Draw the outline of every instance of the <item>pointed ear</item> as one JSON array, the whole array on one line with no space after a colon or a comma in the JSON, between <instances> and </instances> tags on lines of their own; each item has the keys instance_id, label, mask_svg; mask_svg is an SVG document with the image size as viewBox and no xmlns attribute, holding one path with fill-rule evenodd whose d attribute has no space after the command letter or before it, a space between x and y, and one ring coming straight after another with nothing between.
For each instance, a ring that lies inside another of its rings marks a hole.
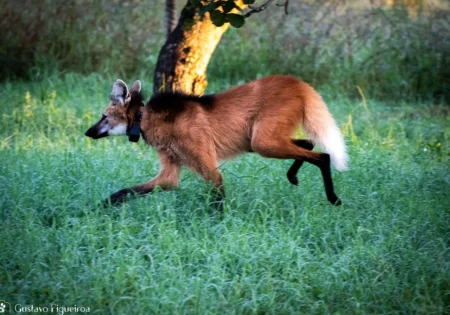
<instances>
[{"instance_id":1,"label":"pointed ear","mask_svg":"<svg viewBox=\"0 0 450 315\"><path fill-rule=\"evenodd\" d=\"M135 92L140 93L141 91L141 82L140 80L136 80L132 86L130 90L130 92Z\"/></svg>"},{"instance_id":2,"label":"pointed ear","mask_svg":"<svg viewBox=\"0 0 450 315\"><path fill-rule=\"evenodd\" d=\"M113 103L113 104L124 105L131 99L130 93L127 86L122 80L118 79L114 84L112 90L111 95L111 99Z\"/></svg>"}]
</instances>

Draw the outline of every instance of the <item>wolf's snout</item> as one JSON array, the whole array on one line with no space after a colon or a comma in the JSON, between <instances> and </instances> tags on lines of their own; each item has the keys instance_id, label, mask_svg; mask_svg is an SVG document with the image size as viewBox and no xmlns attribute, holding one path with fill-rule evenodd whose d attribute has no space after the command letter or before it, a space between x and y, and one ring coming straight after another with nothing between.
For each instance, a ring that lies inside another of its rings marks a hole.
<instances>
[{"instance_id":1,"label":"wolf's snout","mask_svg":"<svg viewBox=\"0 0 450 315\"><path fill-rule=\"evenodd\" d=\"M109 136L108 135L108 132L99 133L98 130L95 125L94 126L90 128L85 132L85 136L95 139L98 139Z\"/></svg>"},{"instance_id":2,"label":"wolf's snout","mask_svg":"<svg viewBox=\"0 0 450 315\"><path fill-rule=\"evenodd\" d=\"M93 132L93 128L89 128L85 133L85 136L89 137L94 138L95 132L94 130Z\"/></svg>"}]
</instances>

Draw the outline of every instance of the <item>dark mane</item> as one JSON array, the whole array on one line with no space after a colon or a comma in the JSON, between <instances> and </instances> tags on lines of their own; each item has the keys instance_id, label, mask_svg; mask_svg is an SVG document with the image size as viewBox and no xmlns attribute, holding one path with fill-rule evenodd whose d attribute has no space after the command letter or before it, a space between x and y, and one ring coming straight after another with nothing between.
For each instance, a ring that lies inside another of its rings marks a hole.
<instances>
[{"instance_id":1,"label":"dark mane","mask_svg":"<svg viewBox=\"0 0 450 315\"><path fill-rule=\"evenodd\" d=\"M144 102L144 98L141 92L133 91L131 91L131 99L130 104L133 105L139 105Z\"/></svg>"},{"instance_id":2,"label":"dark mane","mask_svg":"<svg viewBox=\"0 0 450 315\"><path fill-rule=\"evenodd\" d=\"M173 121L179 113L185 110L190 103L197 103L203 108L207 110L211 110L213 106L215 98L214 94L199 96L197 95L187 94L180 92L164 92L153 95L147 105L154 111L160 113L167 112L167 120Z\"/></svg>"}]
</instances>

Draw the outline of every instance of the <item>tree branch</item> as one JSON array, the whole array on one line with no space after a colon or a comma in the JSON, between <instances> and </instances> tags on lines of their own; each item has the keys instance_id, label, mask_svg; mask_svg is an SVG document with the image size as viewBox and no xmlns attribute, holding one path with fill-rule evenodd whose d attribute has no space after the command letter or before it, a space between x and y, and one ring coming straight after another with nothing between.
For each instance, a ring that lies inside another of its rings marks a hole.
<instances>
[{"instance_id":1,"label":"tree branch","mask_svg":"<svg viewBox=\"0 0 450 315\"><path fill-rule=\"evenodd\" d=\"M261 12L262 11L266 9L270 3L274 1L275 0L268 0L268 1L261 5L262 6L256 7L249 5L248 7L252 10L248 12L244 15L244 18L248 18L249 17L255 13Z\"/></svg>"},{"instance_id":2,"label":"tree branch","mask_svg":"<svg viewBox=\"0 0 450 315\"><path fill-rule=\"evenodd\" d=\"M285 3L283 4L278 4L277 2L277 6L282 7L286 8L285 9L285 14L288 15L288 12L289 0L285 0Z\"/></svg>"},{"instance_id":3,"label":"tree branch","mask_svg":"<svg viewBox=\"0 0 450 315\"><path fill-rule=\"evenodd\" d=\"M267 0L265 3L259 6L255 6L249 5L248 6L251 10L244 15L242 16L245 18L247 18L254 14L265 10L274 0ZM277 2L277 6L286 8L285 9L285 13L286 15L288 14L288 10L289 0L285 0L285 3L283 4L278 4Z\"/></svg>"}]
</instances>

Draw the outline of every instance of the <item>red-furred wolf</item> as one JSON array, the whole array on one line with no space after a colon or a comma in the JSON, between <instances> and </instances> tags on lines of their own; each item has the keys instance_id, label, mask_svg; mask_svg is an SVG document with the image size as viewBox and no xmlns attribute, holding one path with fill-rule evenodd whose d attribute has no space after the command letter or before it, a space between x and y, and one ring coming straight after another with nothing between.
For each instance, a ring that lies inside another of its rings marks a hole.
<instances>
[{"instance_id":1,"label":"red-furred wolf","mask_svg":"<svg viewBox=\"0 0 450 315\"><path fill-rule=\"evenodd\" d=\"M290 76L274 75L232 88L224 92L212 95L196 96L179 93L160 93L153 96L145 107L142 102L140 81L136 81L129 91L124 81L118 80L114 83L111 96L111 103L107 106L101 119L86 132L86 136L96 139L107 136L118 135L142 134L145 142L157 150L161 164L161 171L156 177L147 183L118 191L111 195L106 201L115 204L126 200L127 195L150 193L157 185L164 189L178 187L181 166L186 166L198 173L207 181L213 183L217 192L217 200L221 201L224 195L221 173L217 166L219 160L228 159L246 152L255 152L264 157L283 159L293 159L294 163L287 172L288 179L294 186L298 184L297 173L304 161L308 162L318 167L322 174L327 198L331 204L338 205L342 203L334 191L330 168L330 157L337 170L345 170L348 158L342 135L321 97L310 85ZM312 141L291 138L299 125L311 137ZM317 144L328 153L312 152L314 144Z\"/></svg>"}]
</instances>

